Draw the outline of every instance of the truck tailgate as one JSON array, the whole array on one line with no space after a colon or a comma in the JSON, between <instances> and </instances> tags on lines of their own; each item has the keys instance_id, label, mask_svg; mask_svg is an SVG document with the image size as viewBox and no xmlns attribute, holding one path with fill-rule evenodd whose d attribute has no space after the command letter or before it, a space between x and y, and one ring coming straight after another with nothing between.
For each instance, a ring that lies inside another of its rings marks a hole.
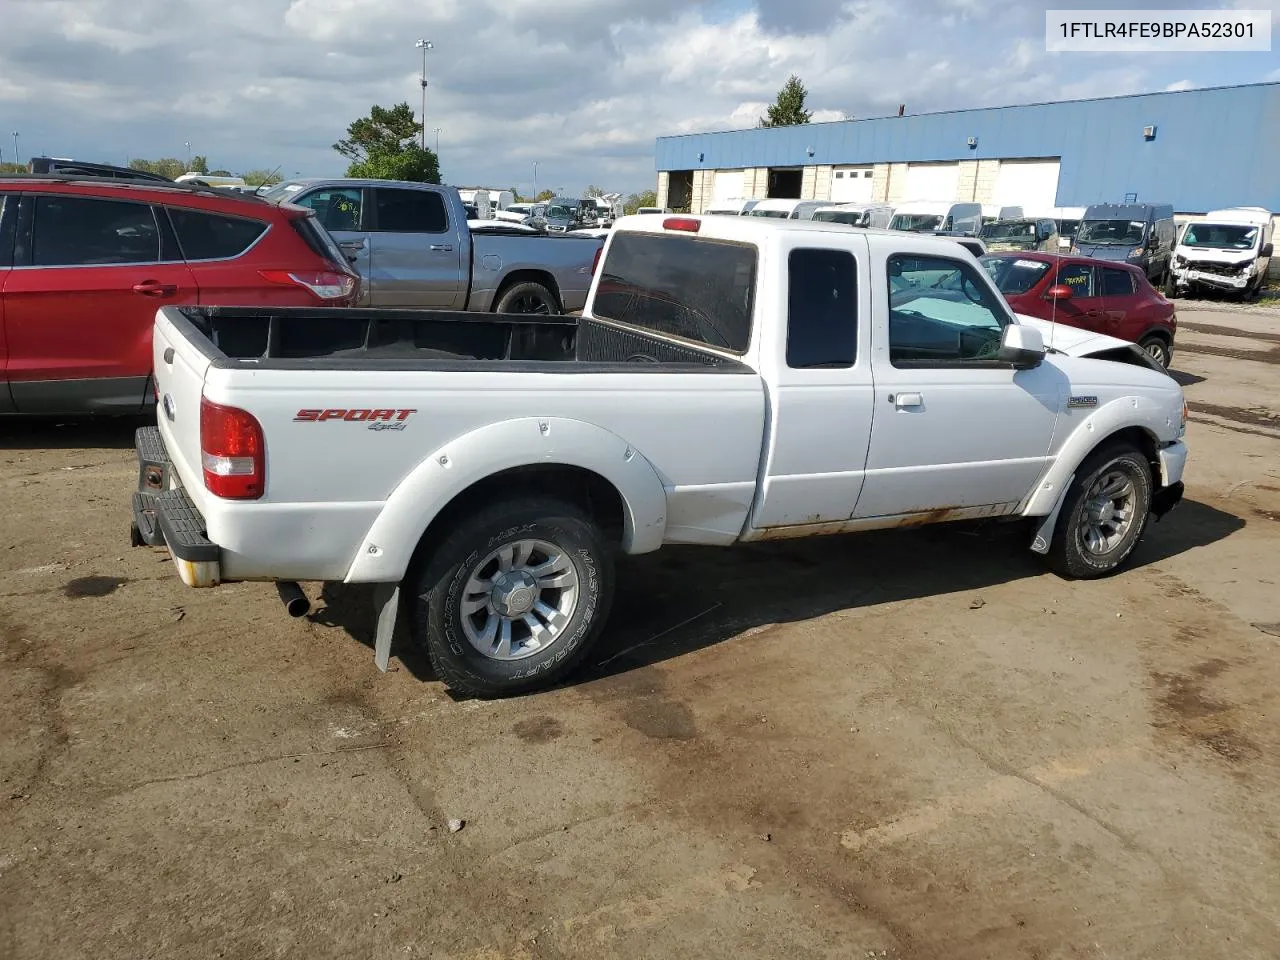
<instances>
[{"instance_id":1,"label":"truck tailgate","mask_svg":"<svg viewBox=\"0 0 1280 960\"><path fill-rule=\"evenodd\" d=\"M183 485L197 505L202 505L204 492L200 443L200 407L205 375L212 361L197 344L182 334L161 312L157 313L153 337L153 366L158 395L157 422L171 461Z\"/></svg>"}]
</instances>

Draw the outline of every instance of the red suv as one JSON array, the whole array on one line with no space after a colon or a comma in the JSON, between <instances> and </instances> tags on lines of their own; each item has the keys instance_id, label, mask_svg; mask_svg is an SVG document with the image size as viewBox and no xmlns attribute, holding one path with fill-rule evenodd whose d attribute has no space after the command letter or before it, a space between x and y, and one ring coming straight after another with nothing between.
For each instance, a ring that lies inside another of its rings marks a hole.
<instances>
[{"instance_id":1,"label":"red suv","mask_svg":"<svg viewBox=\"0 0 1280 960\"><path fill-rule=\"evenodd\" d=\"M1176 331L1175 306L1153 288L1141 268L1117 262L1036 252L989 254L980 260L1015 312L1096 332L1137 343L1166 368L1170 365Z\"/></svg>"},{"instance_id":2,"label":"red suv","mask_svg":"<svg viewBox=\"0 0 1280 960\"><path fill-rule=\"evenodd\" d=\"M155 400L150 385L152 327L157 309L163 305L354 306L359 298L359 278L310 210L175 184L155 184L54 176L0 176L0 414L134 414Z\"/></svg>"}]
</instances>

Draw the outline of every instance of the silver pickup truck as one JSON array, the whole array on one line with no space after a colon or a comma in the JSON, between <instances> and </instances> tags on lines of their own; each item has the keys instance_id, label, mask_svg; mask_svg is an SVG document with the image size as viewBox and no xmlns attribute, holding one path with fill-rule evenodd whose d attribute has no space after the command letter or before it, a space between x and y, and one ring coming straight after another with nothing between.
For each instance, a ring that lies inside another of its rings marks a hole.
<instances>
[{"instance_id":1,"label":"silver pickup truck","mask_svg":"<svg viewBox=\"0 0 1280 960\"><path fill-rule=\"evenodd\" d=\"M430 308L508 313L558 314L582 309L603 240L597 237L566 235L546 236L499 229L471 232L460 196L453 187L411 182L351 179L297 179L283 182L262 195L266 200L310 207L363 277L361 306L388 308Z\"/></svg>"}]
</instances>

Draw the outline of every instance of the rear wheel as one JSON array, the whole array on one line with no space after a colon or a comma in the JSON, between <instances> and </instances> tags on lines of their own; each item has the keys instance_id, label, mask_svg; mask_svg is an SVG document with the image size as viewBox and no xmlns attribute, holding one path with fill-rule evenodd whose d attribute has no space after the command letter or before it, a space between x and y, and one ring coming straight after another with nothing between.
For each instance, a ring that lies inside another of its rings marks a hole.
<instances>
[{"instance_id":1,"label":"rear wheel","mask_svg":"<svg viewBox=\"0 0 1280 960\"><path fill-rule=\"evenodd\" d=\"M1139 344L1144 351L1166 369L1171 365L1171 348L1169 344L1163 337L1153 334L1143 339Z\"/></svg>"},{"instance_id":2,"label":"rear wheel","mask_svg":"<svg viewBox=\"0 0 1280 960\"><path fill-rule=\"evenodd\" d=\"M555 498L535 497L491 505L466 518L451 531L422 569L411 577L416 598L410 634L425 649L438 676L455 692L483 696L496 696L526 692L554 683L579 663L599 634L608 615L613 589L612 559L608 543L597 525L577 507Z\"/></svg>"},{"instance_id":3,"label":"rear wheel","mask_svg":"<svg viewBox=\"0 0 1280 960\"><path fill-rule=\"evenodd\" d=\"M1081 465L1065 498L1048 556L1051 566L1062 576L1080 579L1101 577L1113 571L1126 561L1141 540L1151 508L1153 480L1150 465L1142 452L1129 443L1114 443L1094 452Z\"/></svg>"},{"instance_id":4,"label":"rear wheel","mask_svg":"<svg viewBox=\"0 0 1280 960\"><path fill-rule=\"evenodd\" d=\"M495 307L495 312L502 313L545 315L557 315L562 312L559 302L552 292L542 284L530 281L516 283L502 291Z\"/></svg>"}]
</instances>

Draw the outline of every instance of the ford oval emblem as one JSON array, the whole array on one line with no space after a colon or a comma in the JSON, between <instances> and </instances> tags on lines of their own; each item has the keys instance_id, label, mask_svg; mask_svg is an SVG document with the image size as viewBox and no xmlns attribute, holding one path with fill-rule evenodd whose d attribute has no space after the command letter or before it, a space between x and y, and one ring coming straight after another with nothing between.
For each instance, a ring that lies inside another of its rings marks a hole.
<instances>
[{"instance_id":1,"label":"ford oval emblem","mask_svg":"<svg viewBox=\"0 0 1280 960\"><path fill-rule=\"evenodd\" d=\"M175 421L176 411L176 404L171 394L165 393L162 399L162 407L166 417L171 421Z\"/></svg>"}]
</instances>

